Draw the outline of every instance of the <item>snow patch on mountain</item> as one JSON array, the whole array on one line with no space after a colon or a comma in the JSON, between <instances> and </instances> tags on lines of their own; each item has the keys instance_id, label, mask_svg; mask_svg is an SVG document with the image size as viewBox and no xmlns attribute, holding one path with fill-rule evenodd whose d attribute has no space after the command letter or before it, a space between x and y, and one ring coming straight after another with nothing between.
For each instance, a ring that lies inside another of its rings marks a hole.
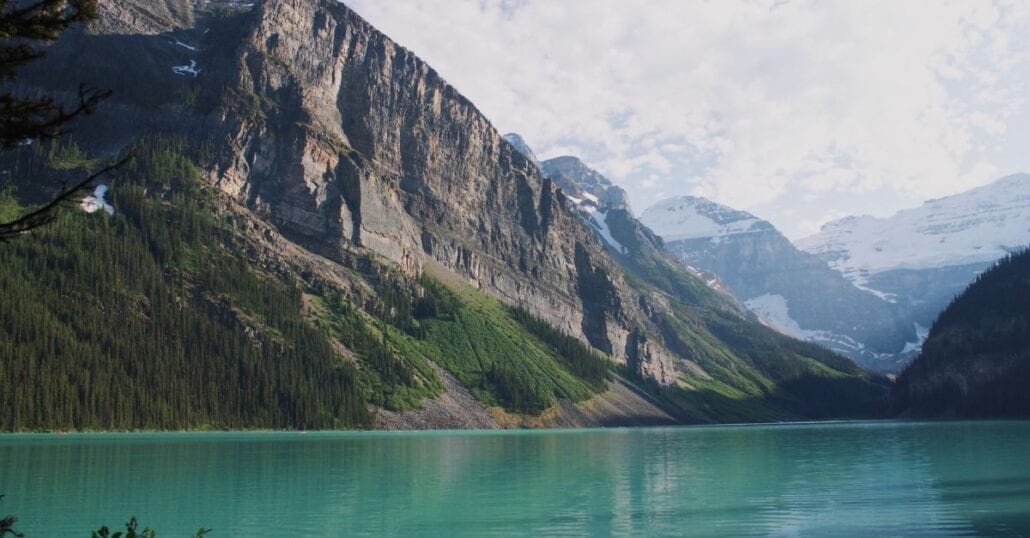
<instances>
[{"instance_id":1,"label":"snow patch on mountain","mask_svg":"<svg viewBox=\"0 0 1030 538\"><path fill-rule=\"evenodd\" d=\"M706 238L718 239L726 236L767 231L772 228L769 223L746 212L733 209L700 197L684 196L663 200L649 207L641 216L641 221L668 243L679 240Z\"/></svg>"},{"instance_id":2,"label":"snow patch on mountain","mask_svg":"<svg viewBox=\"0 0 1030 538\"><path fill-rule=\"evenodd\" d=\"M733 297L733 294L719 278L717 275L709 271L703 270L684 262L681 262L688 272L702 281L710 288Z\"/></svg>"},{"instance_id":3,"label":"snow patch on mountain","mask_svg":"<svg viewBox=\"0 0 1030 538\"><path fill-rule=\"evenodd\" d=\"M900 211L887 219L868 216L850 217L826 224L819 233L796 242L798 247L819 256L858 285L864 285L869 275L893 269L923 269L991 262L1030 242L1030 174L1017 174L1000 179L988 185L959 194L925 202L921 207Z\"/></svg>"},{"instance_id":4,"label":"snow patch on mountain","mask_svg":"<svg viewBox=\"0 0 1030 538\"><path fill-rule=\"evenodd\" d=\"M779 332L798 339L818 344L839 353L851 356L865 356L880 360L892 356L888 353L876 353L866 349L865 345L848 336L829 331L804 329L791 317L788 302L783 296L776 294L765 294L744 301L745 306L754 313L767 325Z\"/></svg>"},{"instance_id":5,"label":"snow patch on mountain","mask_svg":"<svg viewBox=\"0 0 1030 538\"><path fill-rule=\"evenodd\" d=\"M861 290L869 293L881 299L890 303L896 303L897 298L892 294L868 287L867 273L863 271L851 274L843 271L838 267L834 267L831 263L831 267L841 272L848 278L855 287Z\"/></svg>"},{"instance_id":6,"label":"snow patch on mountain","mask_svg":"<svg viewBox=\"0 0 1030 538\"><path fill-rule=\"evenodd\" d=\"M765 294L744 301L745 306L765 321L775 330L802 340L806 340L822 335L823 331L813 331L802 329L798 323L790 317L787 301L782 295L774 294Z\"/></svg>"},{"instance_id":7,"label":"snow patch on mountain","mask_svg":"<svg viewBox=\"0 0 1030 538\"><path fill-rule=\"evenodd\" d=\"M106 192L109 190L108 186L101 184L96 186L93 193L84 197L80 203L80 208L87 213L94 213L101 210L105 211L110 215L114 215L114 208L105 199Z\"/></svg>"},{"instance_id":8,"label":"snow patch on mountain","mask_svg":"<svg viewBox=\"0 0 1030 538\"><path fill-rule=\"evenodd\" d=\"M920 325L915 322L916 339L915 341L906 343L906 344L901 353L904 354L913 354L919 352L928 335L929 329Z\"/></svg>"},{"instance_id":9,"label":"snow patch on mountain","mask_svg":"<svg viewBox=\"0 0 1030 538\"><path fill-rule=\"evenodd\" d=\"M170 43L185 48L191 51L196 51L198 47L191 45L190 45L179 40L175 40Z\"/></svg>"},{"instance_id":10,"label":"snow patch on mountain","mask_svg":"<svg viewBox=\"0 0 1030 538\"><path fill-rule=\"evenodd\" d=\"M185 76L190 75L196 78L199 74L201 70L197 68L197 64L196 60L190 60L190 64L182 66L173 66L172 69L174 73L181 76Z\"/></svg>"},{"instance_id":11,"label":"snow patch on mountain","mask_svg":"<svg viewBox=\"0 0 1030 538\"><path fill-rule=\"evenodd\" d=\"M607 211L600 210L589 204L582 204L579 208L591 218L587 222L595 229L604 241L615 249L618 253L625 253L627 249L620 243L614 239L606 222L607 216Z\"/></svg>"}]
</instances>

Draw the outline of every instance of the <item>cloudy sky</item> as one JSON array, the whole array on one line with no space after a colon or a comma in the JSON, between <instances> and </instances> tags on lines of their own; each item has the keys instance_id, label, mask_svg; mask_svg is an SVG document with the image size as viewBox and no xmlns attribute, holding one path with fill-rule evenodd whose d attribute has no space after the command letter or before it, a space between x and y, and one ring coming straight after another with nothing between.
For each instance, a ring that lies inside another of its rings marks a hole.
<instances>
[{"instance_id":1,"label":"cloudy sky","mask_svg":"<svg viewBox=\"0 0 1030 538\"><path fill-rule=\"evenodd\" d=\"M767 218L793 239L815 232L822 223L849 214L885 215L928 199L959 192L1013 172L1030 170L1030 1L862 1L513 0L346 0L347 4L401 44L415 51L480 108L500 131L521 133L541 158L575 154L628 190L637 213L661 198L683 194L701 195Z\"/></svg>"}]
</instances>

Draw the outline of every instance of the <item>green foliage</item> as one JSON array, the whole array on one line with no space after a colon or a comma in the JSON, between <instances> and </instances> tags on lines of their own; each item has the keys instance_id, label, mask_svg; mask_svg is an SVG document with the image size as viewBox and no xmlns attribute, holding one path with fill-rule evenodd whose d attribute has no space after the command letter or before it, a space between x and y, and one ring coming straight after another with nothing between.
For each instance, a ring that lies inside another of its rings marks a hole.
<instances>
[{"instance_id":1,"label":"green foliage","mask_svg":"<svg viewBox=\"0 0 1030 538\"><path fill-rule=\"evenodd\" d=\"M361 379L368 401L378 406L397 411L418 407L423 398L439 396L444 386L425 358L406 344L404 335L391 326L355 308L330 289L322 289L321 294L319 324L327 333L356 355L361 367Z\"/></svg>"},{"instance_id":2,"label":"green foliage","mask_svg":"<svg viewBox=\"0 0 1030 538\"><path fill-rule=\"evenodd\" d=\"M317 290L319 305L319 324L330 335L354 353L361 367L362 382L371 403L394 410L403 410L418 406L423 398L437 396L444 386L430 364L439 364L468 386L476 396L489 405L498 405L509 411L536 414L554 405L559 398L581 402L593 393L605 390L610 374L607 360L577 340L558 331L522 309L506 306L478 291L468 288L453 290L424 273L417 283L374 267L370 259L358 263L358 269L376 291L376 301L360 310L328 289Z\"/></svg>"},{"instance_id":3,"label":"green foliage","mask_svg":"<svg viewBox=\"0 0 1030 538\"><path fill-rule=\"evenodd\" d=\"M14 195L15 190L12 185L0 190L0 221L5 221L12 220L18 216L23 209Z\"/></svg>"},{"instance_id":4,"label":"green foliage","mask_svg":"<svg viewBox=\"0 0 1030 538\"><path fill-rule=\"evenodd\" d=\"M230 226L216 218L204 199L182 191L166 192L145 177L173 184L190 181L191 169L172 143L153 140L133 169L119 176L109 197L116 215L69 213L52 226L35 232L31 240L19 241L0 250L0 357L0 428L7 430L46 429L328 428L365 426L371 423L354 368L341 360L325 336L302 317L301 290L286 282L257 273L238 254L243 251Z\"/></svg>"},{"instance_id":5,"label":"green foliage","mask_svg":"<svg viewBox=\"0 0 1030 538\"><path fill-rule=\"evenodd\" d=\"M558 330L542 319L533 315L523 308L508 306L506 309L510 317L548 346L550 350L566 369L582 380L587 382L594 390L604 390L607 382L612 379L612 363L606 358L579 340Z\"/></svg>"},{"instance_id":6,"label":"green foliage","mask_svg":"<svg viewBox=\"0 0 1030 538\"><path fill-rule=\"evenodd\" d=\"M125 525L126 529L124 532L120 531L112 532L106 525L96 530L91 532L91 538L157 538L156 531L147 527L139 529L138 521L136 517L132 517ZM7 516L0 519L0 538L7 536L13 536L16 538L23 538L23 534L14 529L14 525L18 520L12 516ZM200 528L195 533L192 538L201 538L208 535L212 529ZM1 500L4 495L0 495Z\"/></svg>"},{"instance_id":7,"label":"green foliage","mask_svg":"<svg viewBox=\"0 0 1030 538\"><path fill-rule=\"evenodd\" d=\"M148 528L138 529L138 520L133 516L126 524L126 528L125 532L117 531L112 533L108 527L104 526L97 530L91 533L91 538L156 538L157 534L155 530ZM201 528L196 531L192 538L200 538L207 535L212 530Z\"/></svg>"},{"instance_id":8,"label":"green foliage","mask_svg":"<svg viewBox=\"0 0 1030 538\"><path fill-rule=\"evenodd\" d=\"M187 155L186 143L180 139L167 139L159 137L147 137L133 147L133 159L127 163L124 175L141 179L151 184L157 184L164 188L197 195L200 191L199 181L201 172Z\"/></svg>"},{"instance_id":9,"label":"green foliage","mask_svg":"<svg viewBox=\"0 0 1030 538\"><path fill-rule=\"evenodd\" d=\"M63 142L59 140L45 141L40 146L46 153L46 157L48 166L54 169L61 170L90 170L98 166L102 160L91 158L79 148L77 144L73 142Z\"/></svg>"},{"instance_id":10,"label":"green foliage","mask_svg":"<svg viewBox=\"0 0 1030 538\"><path fill-rule=\"evenodd\" d=\"M582 364L588 352L581 348L575 348L576 357L564 355L562 350L576 347L554 334L540 332L543 337L524 327L505 306L481 292L470 288L450 289L428 277L422 278L425 295L415 307L421 316L417 338L411 341L411 347L444 367L470 388L484 402L518 412L536 414L554 405L558 398L581 402L604 388L604 375ZM522 315L524 323L532 323L527 316Z\"/></svg>"},{"instance_id":11,"label":"green foliage","mask_svg":"<svg viewBox=\"0 0 1030 538\"><path fill-rule=\"evenodd\" d=\"M22 538L24 535L15 530L14 526L17 522L17 518L11 515L0 518L0 538L3 538L9 536L13 536L16 538ZM2 500L5 495L0 494L0 500Z\"/></svg>"}]
</instances>

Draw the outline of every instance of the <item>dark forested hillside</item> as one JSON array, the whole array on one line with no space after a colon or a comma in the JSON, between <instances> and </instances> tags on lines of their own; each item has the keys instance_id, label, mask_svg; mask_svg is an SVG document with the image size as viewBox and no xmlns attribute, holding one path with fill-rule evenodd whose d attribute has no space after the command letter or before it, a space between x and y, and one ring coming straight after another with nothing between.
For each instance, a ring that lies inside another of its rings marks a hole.
<instances>
[{"instance_id":1,"label":"dark forested hillside","mask_svg":"<svg viewBox=\"0 0 1030 538\"><path fill-rule=\"evenodd\" d=\"M931 330L919 356L899 377L891 395L895 412L913 416L995 417L1030 417L1030 391L1026 388L1030 380L1030 249L1005 258L983 273L939 315Z\"/></svg>"},{"instance_id":2,"label":"dark forested hillside","mask_svg":"<svg viewBox=\"0 0 1030 538\"><path fill-rule=\"evenodd\" d=\"M256 272L235 251L239 238L212 212L211 193L200 187L197 168L171 142L152 140L140 149L137 158L115 178L108 200L116 209L114 214L69 212L58 222L0 249L0 409L0 428L6 430L31 429L224 428L259 427L294 428L356 427L369 424L369 415L358 387L357 370L338 359L327 339L301 318L301 292L296 286ZM11 167L40 173L48 167L88 167L88 161L72 162L73 149L49 145L21 152ZM3 201L9 212L17 202L8 194Z\"/></svg>"}]
</instances>

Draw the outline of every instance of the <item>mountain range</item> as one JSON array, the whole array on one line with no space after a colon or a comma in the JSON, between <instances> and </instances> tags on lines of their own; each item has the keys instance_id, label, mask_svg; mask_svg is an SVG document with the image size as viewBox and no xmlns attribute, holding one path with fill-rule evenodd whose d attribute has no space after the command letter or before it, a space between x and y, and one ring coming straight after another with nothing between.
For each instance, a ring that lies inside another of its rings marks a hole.
<instances>
[{"instance_id":1,"label":"mountain range","mask_svg":"<svg viewBox=\"0 0 1030 538\"><path fill-rule=\"evenodd\" d=\"M732 209L698 197L680 197L666 200L649 207L641 217L643 222L665 239L666 248L688 264L703 268L716 274L745 305L771 326L794 337L812 341L846 355L867 367L875 366L878 360L915 338L912 328L899 322L889 304L879 298L857 288L818 257L798 249L770 223L745 212Z\"/></svg>"},{"instance_id":2,"label":"mountain range","mask_svg":"<svg viewBox=\"0 0 1030 538\"><path fill-rule=\"evenodd\" d=\"M573 159L538 162L501 137L484 115L431 67L335 0L269 0L252 4L232 1L130 0L100 3L100 20L86 29L67 32L40 61L18 73L24 90L71 97L80 83L112 89L113 96L60 141L22 146L0 160L20 189L5 193L0 208L13 213L44 198L54 187L131 151L132 163L111 174L88 207L105 210L72 213L0 254L2 286L10 299L1 303L0 383L19 389L0 393L4 429L365 428L564 426L803 419L876 415L885 401L886 383L830 351L780 334L669 255L660 239L630 213L625 194Z\"/></svg>"},{"instance_id":3,"label":"mountain range","mask_svg":"<svg viewBox=\"0 0 1030 538\"><path fill-rule=\"evenodd\" d=\"M825 224L819 233L798 241L798 247L818 256L860 288L881 297L890 303L923 334L946 305L972 282L977 275L1008 254L1024 248L1030 241L1030 174L1016 174L999 179L987 185L947 197L928 201L919 207L901 211L888 218L852 217Z\"/></svg>"},{"instance_id":4,"label":"mountain range","mask_svg":"<svg viewBox=\"0 0 1030 538\"><path fill-rule=\"evenodd\" d=\"M666 247L686 263L717 274L744 303L770 325L787 334L818 343L850 357L869 370L897 373L917 354L928 329L940 311L980 273L999 258L1024 246L1030 238L1030 175L1013 175L974 190L927 202L918 208L902 211L889 218L850 217L824 225L820 233L793 244L765 220L699 197L679 197L662 201L646 209L640 219L665 240Z\"/></svg>"}]
</instances>

